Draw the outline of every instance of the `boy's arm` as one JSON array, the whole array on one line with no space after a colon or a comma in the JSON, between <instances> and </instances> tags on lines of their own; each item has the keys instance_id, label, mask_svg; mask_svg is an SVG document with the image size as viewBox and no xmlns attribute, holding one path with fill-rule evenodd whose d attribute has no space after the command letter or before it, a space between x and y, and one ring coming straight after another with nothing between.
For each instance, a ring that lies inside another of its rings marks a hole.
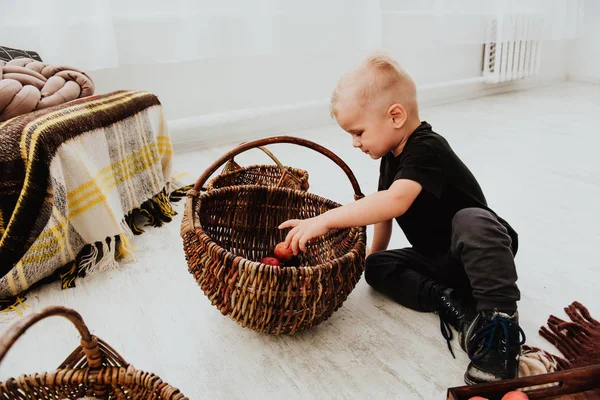
<instances>
[{"instance_id":1,"label":"boy's arm","mask_svg":"<svg viewBox=\"0 0 600 400\"><path fill-rule=\"evenodd\" d=\"M375 224L373 240L369 253L386 250L389 244L391 238L393 225L393 219L385 221Z\"/></svg>"},{"instance_id":2,"label":"boy's arm","mask_svg":"<svg viewBox=\"0 0 600 400\"><path fill-rule=\"evenodd\" d=\"M376 192L362 199L338 208L330 210L316 217L304 220L289 220L279 225L279 229L292 228L286 237L285 243L292 246L293 253L297 255L299 250L306 251L306 241L322 235L335 228L341 229L356 226L362 226L374 224L390 220L405 213L412 204L422 189L421 184L411 180L399 179L392 184L389 189Z\"/></svg>"}]
</instances>

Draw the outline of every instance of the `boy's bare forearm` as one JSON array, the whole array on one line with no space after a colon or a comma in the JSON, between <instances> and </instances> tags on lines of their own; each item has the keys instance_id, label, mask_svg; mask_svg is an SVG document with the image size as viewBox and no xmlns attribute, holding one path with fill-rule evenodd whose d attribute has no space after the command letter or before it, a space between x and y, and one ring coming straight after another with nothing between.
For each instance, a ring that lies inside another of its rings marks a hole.
<instances>
[{"instance_id":1,"label":"boy's bare forearm","mask_svg":"<svg viewBox=\"0 0 600 400\"><path fill-rule=\"evenodd\" d=\"M393 221L391 218L390 220L382 222L375 224L374 228L374 232L373 241L371 247L371 252L383 251L387 249L390 241L393 227Z\"/></svg>"},{"instance_id":2,"label":"boy's bare forearm","mask_svg":"<svg viewBox=\"0 0 600 400\"><path fill-rule=\"evenodd\" d=\"M342 207L331 210L320 216L328 229L340 228L346 228L354 226L363 226L375 224L393 219L403 214L411 205L421 188L420 185L416 188L414 182L410 181L404 182L397 182L390 189L374 193L353 203L348 204Z\"/></svg>"}]
</instances>

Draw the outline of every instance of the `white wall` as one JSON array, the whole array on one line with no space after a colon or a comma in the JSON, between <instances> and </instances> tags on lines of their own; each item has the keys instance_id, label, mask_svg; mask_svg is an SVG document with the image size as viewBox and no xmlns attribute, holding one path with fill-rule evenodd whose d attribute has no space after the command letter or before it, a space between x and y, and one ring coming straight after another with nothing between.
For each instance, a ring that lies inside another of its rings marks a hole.
<instances>
[{"instance_id":1,"label":"white wall","mask_svg":"<svg viewBox=\"0 0 600 400\"><path fill-rule=\"evenodd\" d=\"M573 41L570 48L568 67L568 77L570 80L600 83L600 1L596 0L586 0L585 5L583 36Z\"/></svg>"},{"instance_id":2,"label":"white wall","mask_svg":"<svg viewBox=\"0 0 600 400\"><path fill-rule=\"evenodd\" d=\"M201 146L242 140L308 128L332 122L328 114L327 100L341 73L358 62L366 53L361 51L345 52L332 49L327 53L281 57L265 56L194 61L176 64L124 65L117 69L92 71L98 94L120 89L148 90L157 94L164 106L174 144L181 148L188 148L191 141ZM412 75L420 88L452 81L481 76L483 45L445 45L431 35L429 25L414 15L394 16L384 19L382 29L382 43ZM419 92L420 100L429 104L483 95L495 91L511 90L533 84L534 80L526 83L517 82L495 85L476 83L461 86L425 88ZM542 53L543 62L538 81L546 82L565 79L567 47L565 42L545 42Z\"/></svg>"},{"instance_id":3,"label":"white wall","mask_svg":"<svg viewBox=\"0 0 600 400\"><path fill-rule=\"evenodd\" d=\"M283 58L264 56L210 60L199 60L176 64L126 65L116 69L99 70L91 72L99 92L123 89L149 90L157 94L163 102L168 119L177 119L249 108L256 108L298 103L328 98L340 74L359 61L364 54L358 52L352 53L314 54L310 56L287 56ZM418 84L434 83L478 76L481 66L482 49L479 45L440 48L405 46L394 51L398 58L411 73Z\"/></svg>"}]
</instances>

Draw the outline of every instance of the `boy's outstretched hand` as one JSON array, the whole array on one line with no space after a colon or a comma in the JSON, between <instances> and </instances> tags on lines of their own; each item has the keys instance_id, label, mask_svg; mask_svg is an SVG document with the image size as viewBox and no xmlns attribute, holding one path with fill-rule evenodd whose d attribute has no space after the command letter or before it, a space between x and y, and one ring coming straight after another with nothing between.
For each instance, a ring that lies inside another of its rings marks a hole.
<instances>
[{"instance_id":1,"label":"boy's outstretched hand","mask_svg":"<svg viewBox=\"0 0 600 400\"><path fill-rule=\"evenodd\" d=\"M329 230L324 219L319 217L319 216L303 220L297 219L288 220L279 225L278 229L292 228L288 233L284 242L286 247L291 246L294 255L297 255L299 251L306 252L306 243L312 239L326 234Z\"/></svg>"}]
</instances>

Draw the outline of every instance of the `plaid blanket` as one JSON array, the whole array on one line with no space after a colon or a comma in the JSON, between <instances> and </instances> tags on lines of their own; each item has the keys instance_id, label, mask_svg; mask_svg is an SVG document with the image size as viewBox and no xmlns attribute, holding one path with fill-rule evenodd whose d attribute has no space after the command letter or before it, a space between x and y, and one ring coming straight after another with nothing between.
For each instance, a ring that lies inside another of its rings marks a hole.
<instances>
[{"instance_id":1,"label":"plaid blanket","mask_svg":"<svg viewBox=\"0 0 600 400\"><path fill-rule=\"evenodd\" d=\"M159 99L151 93L134 91L121 91L103 95L89 97L58 106L22 115L0 124L0 309L10 308L21 300L20 296L33 285L60 278L63 288L74 286L75 277L115 267L118 259L132 255L131 236L143 232L140 228L141 217L149 224L160 225L175 214L168 199L173 189L170 182L172 147Z\"/></svg>"}]
</instances>

